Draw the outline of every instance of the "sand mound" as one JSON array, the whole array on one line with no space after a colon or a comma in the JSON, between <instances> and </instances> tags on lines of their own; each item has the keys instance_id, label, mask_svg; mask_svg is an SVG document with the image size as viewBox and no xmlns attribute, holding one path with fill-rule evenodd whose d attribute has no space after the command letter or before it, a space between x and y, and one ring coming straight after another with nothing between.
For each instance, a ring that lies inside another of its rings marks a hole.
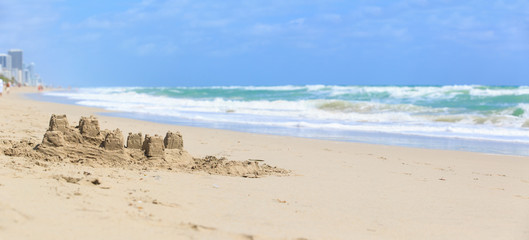
<instances>
[{"instance_id":1,"label":"sand mound","mask_svg":"<svg viewBox=\"0 0 529 240\"><path fill-rule=\"evenodd\" d=\"M211 174L248 177L257 177L269 175L286 175L289 171L253 161L230 161L224 158L218 158L211 156L203 158L193 158L188 152L183 149L183 142L182 135L178 132L168 132L164 138L157 135L151 136L146 134L144 140L141 133L130 133L125 142L122 132L118 129L112 131L108 130L100 130L99 123L95 117L82 117L78 127L71 128L65 115L52 115L50 120L49 127L41 143L24 140L18 142L7 140L0 142L0 149L5 155L26 157L35 160L44 160L50 162L67 162L95 167L116 167L137 169L157 168L171 170L190 171L199 171ZM127 146L123 145L126 141Z\"/></svg>"},{"instance_id":2,"label":"sand mound","mask_svg":"<svg viewBox=\"0 0 529 240\"><path fill-rule=\"evenodd\" d=\"M194 162L190 165L192 170L204 171L213 174L225 175L240 176L254 178L264 175L285 174L289 174L286 170L270 166L265 164L261 165L256 161L230 161L225 158L217 158L213 156L208 156L204 158L194 158Z\"/></svg>"}]
</instances>

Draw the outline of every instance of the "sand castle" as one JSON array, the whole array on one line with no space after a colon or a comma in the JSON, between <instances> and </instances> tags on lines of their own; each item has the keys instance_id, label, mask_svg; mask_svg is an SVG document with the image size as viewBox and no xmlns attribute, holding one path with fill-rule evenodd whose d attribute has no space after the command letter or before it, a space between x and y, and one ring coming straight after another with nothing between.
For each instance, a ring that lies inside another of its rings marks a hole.
<instances>
[{"instance_id":1,"label":"sand castle","mask_svg":"<svg viewBox=\"0 0 529 240\"><path fill-rule=\"evenodd\" d=\"M54 115L51 116L48 129L44 136L42 143L44 146L55 147L63 147L70 144L76 144L97 146L109 151L118 151L126 148L139 150L143 151L146 157L164 157L165 149L176 149L183 150L183 139L179 132L174 132L168 131L164 139L157 135L151 136L145 134L145 141L142 137L142 133L129 133L125 147L123 135L120 129L116 129L112 131L108 130L100 130L99 121L93 116L81 118L77 127L71 128L65 115Z\"/></svg>"},{"instance_id":2,"label":"sand castle","mask_svg":"<svg viewBox=\"0 0 529 240\"><path fill-rule=\"evenodd\" d=\"M99 121L93 116L80 118L78 126L71 128L66 115L54 115L50 117L49 126L40 144L30 141L8 142L0 147L10 145L9 147L1 149L8 156L22 156L37 160L42 160L50 162L67 162L98 167L116 167L134 169L158 168L170 170L179 170L191 172L197 171L206 172L210 174L250 177L258 177L266 175L287 175L289 171L253 161L230 161L224 158L219 158L212 156L207 156L203 158L193 158L188 152L183 149L183 138L179 132L168 131L163 139L162 136L145 134L144 139L142 133L129 133L125 142L121 129L109 130L100 130Z\"/></svg>"}]
</instances>

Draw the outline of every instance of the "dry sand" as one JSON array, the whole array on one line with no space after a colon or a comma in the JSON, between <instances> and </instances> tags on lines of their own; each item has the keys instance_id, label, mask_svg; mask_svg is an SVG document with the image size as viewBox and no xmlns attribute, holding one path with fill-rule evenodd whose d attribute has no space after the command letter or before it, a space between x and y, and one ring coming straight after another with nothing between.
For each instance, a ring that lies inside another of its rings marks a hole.
<instances>
[{"instance_id":1,"label":"dry sand","mask_svg":"<svg viewBox=\"0 0 529 240\"><path fill-rule=\"evenodd\" d=\"M0 152L0 239L304 239L529 239L529 157L507 156L451 151L430 150L252 134L227 131L160 124L120 118L97 116L101 109L26 100L20 93L34 91L30 89L13 89L11 93L0 98L0 139L4 151ZM164 135L168 130L182 133L185 149L191 156L202 158L211 155L237 161L260 158L261 163L290 170L289 176L277 175L248 178L215 174L205 171L187 171L183 169L166 169L150 166L145 167L113 166L72 163L71 159L54 161L32 156L20 157L3 155L5 150L15 144L40 143L47 129L51 114L66 114L73 127L82 116L96 115L102 128L114 129L119 128L125 133L136 132Z\"/></svg>"}]
</instances>

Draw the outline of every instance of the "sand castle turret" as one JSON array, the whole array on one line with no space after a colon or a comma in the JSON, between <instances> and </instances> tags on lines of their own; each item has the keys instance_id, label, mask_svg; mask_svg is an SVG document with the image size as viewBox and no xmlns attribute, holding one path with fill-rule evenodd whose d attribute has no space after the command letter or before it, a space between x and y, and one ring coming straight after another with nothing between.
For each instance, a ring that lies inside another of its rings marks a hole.
<instances>
[{"instance_id":1,"label":"sand castle turret","mask_svg":"<svg viewBox=\"0 0 529 240\"><path fill-rule=\"evenodd\" d=\"M50 119L49 126L47 133L49 132L61 132L62 138L66 141L72 143L82 143L83 141L81 135L75 130L69 127L68 119L67 119L66 115L57 115L53 114ZM49 136L53 138L54 137L59 135L56 133L52 134L50 133ZM43 138L43 144L44 142L45 138L44 140Z\"/></svg>"},{"instance_id":2,"label":"sand castle turret","mask_svg":"<svg viewBox=\"0 0 529 240\"><path fill-rule=\"evenodd\" d=\"M51 118L50 119L48 131L56 131L65 132L69 129L69 125L66 115L58 115L52 114Z\"/></svg>"},{"instance_id":3,"label":"sand castle turret","mask_svg":"<svg viewBox=\"0 0 529 240\"><path fill-rule=\"evenodd\" d=\"M123 141L123 136L121 131L119 130L121 129L116 129L116 130L109 132L106 136L104 141L103 142L102 146L107 150L121 150L124 148Z\"/></svg>"},{"instance_id":4,"label":"sand castle turret","mask_svg":"<svg viewBox=\"0 0 529 240\"><path fill-rule=\"evenodd\" d=\"M144 139L142 150L144 150L147 157L162 157L164 154L164 145L163 140L160 136L156 135L154 136L150 136L146 134L145 137L145 141Z\"/></svg>"},{"instance_id":5,"label":"sand castle turret","mask_svg":"<svg viewBox=\"0 0 529 240\"><path fill-rule=\"evenodd\" d=\"M134 133L129 133L128 137L127 138L127 148L132 149L142 149L143 144L142 133L132 134Z\"/></svg>"},{"instance_id":6,"label":"sand castle turret","mask_svg":"<svg viewBox=\"0 0 529 240\"><path fill-rule=\"evenodd\" d=\"M178 149L182 150L183 148L183 142L182 135L178 132L174 133L170 131L168 131L164 139L164 145L166 149Z\"/></svg>"},{"instance_id":7,"label":"sand castle turret","mask_svg":"<svg viewBox=\"0 0 529 240\"><path fill-rule=\"evenodd\" d=\"M94 145L98 146L102 145L108 132L109 131L101 131L100 129L98 120L93 116L89 116L91 117L81 117L78 128L81 135L84 140Z\"/></svg>"},{"instance_id":8,"label":"sand castle turret","mask_svg":"<svg viewBox=\"0 0 529 240\"><path fill-rule=\"evenodd\" d=\"M100 134L100 129L98 120L93 116L89 116L91 117L81 117L80 121L79 122L79 128L80 132L83 136L96 137Z\"/></svg>"}]
</instances>

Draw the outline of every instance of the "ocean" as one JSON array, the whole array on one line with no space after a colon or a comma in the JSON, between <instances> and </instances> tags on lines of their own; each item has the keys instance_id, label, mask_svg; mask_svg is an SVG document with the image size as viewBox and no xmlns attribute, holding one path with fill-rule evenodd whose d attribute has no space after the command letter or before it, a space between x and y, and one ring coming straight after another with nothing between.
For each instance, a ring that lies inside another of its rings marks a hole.
<instances>
[{"instance_id":1,"label":"ocean","mask_svg":"<svg viewBox=\"0 0 529 240\"><path fill-rule=\"evenodd\" d=\"M102 108L116 112L104 114L165 123L232 130L247 132L282 135L332 140L427 148L470 151L514 155L529 155L529 86L517 86L513 87L469 85L441 86L336 86L318 85L296 86L286 85L282 86L228 86L206 87L134 87L84 88L67 91L54 91L32 96L39 99Z\"/></svg>"}]
</instances>

